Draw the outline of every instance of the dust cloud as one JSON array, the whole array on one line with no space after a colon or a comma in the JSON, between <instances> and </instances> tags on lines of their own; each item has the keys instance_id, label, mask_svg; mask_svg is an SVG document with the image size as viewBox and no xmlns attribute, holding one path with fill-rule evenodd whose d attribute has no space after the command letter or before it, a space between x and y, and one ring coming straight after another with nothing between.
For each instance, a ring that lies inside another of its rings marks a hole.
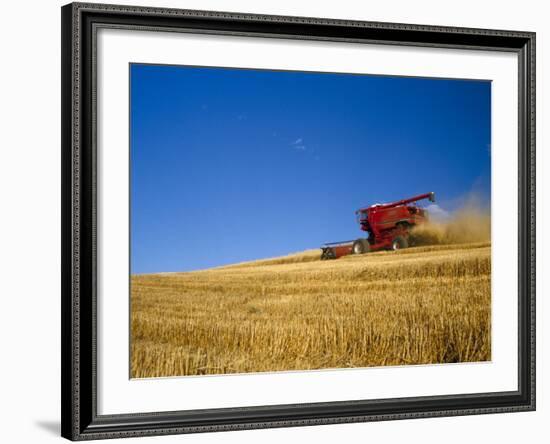
<instances>
[{"instance_id":1,"label":"dust cloud","mask_svg":"<svg viewBox=\"0 0 550 444\"><path fill-rule=\"evenodd\" d=\"M485 242L491 240L491 217L490 210L481 206L478 199L470 198L465 205L453 212L447 214L445 218L429 217L428 222L416 226L412 229L409 240L412 245L455 244L462 243Z\"/></svg>"}]
</instances>

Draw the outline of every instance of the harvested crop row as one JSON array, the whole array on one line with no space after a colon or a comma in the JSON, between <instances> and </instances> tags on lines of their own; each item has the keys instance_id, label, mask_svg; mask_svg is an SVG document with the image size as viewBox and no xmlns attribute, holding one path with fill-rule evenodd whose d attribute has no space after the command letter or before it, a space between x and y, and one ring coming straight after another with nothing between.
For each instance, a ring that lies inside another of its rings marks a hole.
<instances>
[{"instance_id":1,"label":"harvested crop row","mask_svg":"<svg viewBox=\"0 0 550 444\"><path fill-rule=\"evenodd\" d=\"M378 253L326 262L309 260L301 261L261 261L199 272L133 276L131 288L131 377L148 377L394 365L486 361L491 359L490 335L491 274L490 243L414 248L398 253Z\"/></svg>"}]
</instances>

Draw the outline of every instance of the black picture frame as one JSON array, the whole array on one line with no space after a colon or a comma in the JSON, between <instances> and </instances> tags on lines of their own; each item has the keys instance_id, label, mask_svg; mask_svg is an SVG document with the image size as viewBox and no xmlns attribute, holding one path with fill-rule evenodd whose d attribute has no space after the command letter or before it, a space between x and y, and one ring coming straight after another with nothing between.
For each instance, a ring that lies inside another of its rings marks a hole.
<instances>
[{"instance_id":1,"label":"black picture frame","mask_svg":"<svg viewBox=\"0 0 550 444\"><path fill-rule=\"evenodd\" d=\"M535 410L535 33L529 32L461 28L297 17L274 16L80 3L73 3L62 7L61 60L62 104L62 304L62 436L71 440L78 440L309 425L525 411ZM519 69L519 135L518 144L519 176L518 193L519 203L518 372L518 391L478 393L460 395L331 402L319 403L108 415L97 415L96 344L96 201L95 74L95 32L98 27L196 32L264 37L320 40L513 52L517 54Z\"/></svg>"}]
</instances>

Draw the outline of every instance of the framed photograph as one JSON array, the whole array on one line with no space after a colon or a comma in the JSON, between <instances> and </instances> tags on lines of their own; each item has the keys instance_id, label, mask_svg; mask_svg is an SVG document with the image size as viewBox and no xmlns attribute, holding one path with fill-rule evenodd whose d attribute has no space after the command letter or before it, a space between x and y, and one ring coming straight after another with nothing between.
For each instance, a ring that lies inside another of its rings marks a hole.
<instances>
[{"instance_id":1,"label":"framed photograph","mask_svg":"<svg viewBox=\"0 0 550 444\"><path fill-rule=\"evenodd\" d=\"M78 440L535 410L535 33L527 32L75 3L62 7L62 436Z\"/></svg>"}]
</instances>

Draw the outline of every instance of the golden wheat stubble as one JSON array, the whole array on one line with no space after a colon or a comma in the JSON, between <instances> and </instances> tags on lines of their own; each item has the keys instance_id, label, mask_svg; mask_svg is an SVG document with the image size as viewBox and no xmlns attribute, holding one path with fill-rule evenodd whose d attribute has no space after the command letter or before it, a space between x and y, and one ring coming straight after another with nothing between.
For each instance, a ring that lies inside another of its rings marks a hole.
<instances>
[{"instance_id":1,"label":"golden wheat stubble","mask_svg":"<svg viewBox=\"0 0 550 444\"><path fill-rule=\"evenodd\" d=\"M467 244L425 246L396 252L382 252L321 262L317 250L275 259L254 262L198 272L133 276L131 288L131 375L135 378L173 376L417 364L486 361L491 358L490 335L490 245L487 241Z\"/></svg>"}]
</instances>

